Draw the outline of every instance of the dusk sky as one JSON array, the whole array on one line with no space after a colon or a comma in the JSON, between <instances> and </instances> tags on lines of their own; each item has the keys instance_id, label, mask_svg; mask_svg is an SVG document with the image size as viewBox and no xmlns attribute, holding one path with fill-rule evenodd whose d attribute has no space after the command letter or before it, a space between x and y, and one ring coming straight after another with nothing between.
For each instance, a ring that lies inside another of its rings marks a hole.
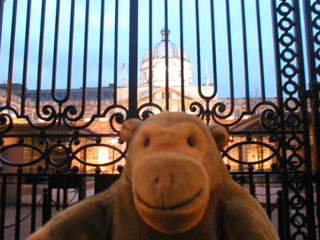
<instances>
[{"instance_id":1,"label":"dusk sky","mask_svg":"<svg viewBox=\"0 0 320 240\"><path fill-rule=\"evenodd\" d=\"M229 74L226 23L225 1L214 1L215 27L217 60L218 97L229 97ZM232 44L235 97L241 97L245 95L242 31L241 0L230 0ZM270 1L260 0L264 70L267 97L276 95L275 73L271 11ZM260 96L260 78L257 29L255 0L246 0L245 3L248 50L250 91L253 97ZM90 12L87 87L97 87L98 81L99 40L100 28L100 1L90 1ZM72 78L72 88L78 88L82 87L85 11L85 0L76 0ZM61 0L57 78L57 88L62 89L66 88L68 63L69 29L70 25L70 0ZM114 34L115 0L106 0L105 11L103 66L103 86L113 83L114 73ZM201 61L201 78L204 83L206 67L207 62L210 79L213 83L213 69L210 14L210 0L199 0L200 17ZM32 0L32 6L27 85L28 89L35 89L37 84L37 74L39 43L40 20L42 0ZM54 39L54 30L56 1L47 1L42 78L42 89L51 88ZM196 27L195 22L195 0L185 0L183 5L184 25L184 48L190 58L193 68L193 83L197 83ZM119 30L118 69L119 86L122 86L122 80L124 72L119 69L124 62L128 66L129 46L129 0L119 0ZM27 1L19 1L16 35L13 82L22 84L22 76L24 49L26 13ZM7 0L4 6L3 28L0 57L0 83L7 83L13 0ZM148 32L149 0L139 0L139 52L138 61L140 65L144 53L148 47ZM179 0L169 0L168 12L169 16L168 21L171 33L170 40L177 44L180 43L179 20ZM164 27L164 1L153 1L153 44L161 40L160 30Z\"/></svg>"}]
</instances>

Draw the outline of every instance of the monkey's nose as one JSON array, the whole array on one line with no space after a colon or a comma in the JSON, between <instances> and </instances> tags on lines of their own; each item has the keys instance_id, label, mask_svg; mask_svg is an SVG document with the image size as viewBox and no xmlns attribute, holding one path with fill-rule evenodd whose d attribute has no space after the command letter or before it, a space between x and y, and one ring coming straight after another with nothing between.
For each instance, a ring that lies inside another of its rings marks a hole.
<instances>
[{"instance_id":1,"label":"monkey's nose","mask_svg":"<svg viewBox=\"0 0 320 240\"><path fill-rule=\"evenodd\" d=\"M171 175L162 175L154 178L154 182L155 186L157 189L157 193L158 197L162 198L166 191L167 192L169 190L174 183L174 177Z\"/></svg>"}]
</instances>

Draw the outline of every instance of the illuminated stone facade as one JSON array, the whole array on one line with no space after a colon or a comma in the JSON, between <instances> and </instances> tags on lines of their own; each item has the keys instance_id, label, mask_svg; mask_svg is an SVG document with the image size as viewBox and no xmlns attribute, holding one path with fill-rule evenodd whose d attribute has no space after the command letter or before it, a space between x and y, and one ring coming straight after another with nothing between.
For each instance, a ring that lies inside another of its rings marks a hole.
<instances>
[{"instance_id":1,"label":"illuminated stone facade","mask_svg":"<svg viewBox=\"0 0 320 240\"><path fill-rule=\"evenodd\" d=\"M169 106L166 102L165 49L165 31L161 30L162 40L152 47L152 103L160 106L162 110L182 111L182 100L184 100L185 112L191 112L190 107L192 103L197 102L206 108L206 103L200 96L198 86L193 84L192 73L192 66L188 55L185 51L183 52L184 74L184 95L181 94L181 50L179 46L170 41L169 35L168 47L169 91ZM246 98L236 98L234 101L234 111L229 117L220 121L223 123L234 123L241 117L241 121L234 126L231 130L236 131L247 131L256 128L263 131L260 121L260 113L269 106L263 106L257 109L253 116L246 115L242 116L242 113L246 111ZM83 102L82 101L83 94L86 94L85 109L84 115L82 119L72 124L83 125L91 119L92 115L97 114L98 104L97 106L98 93L98 88L87 88L85 92L81 89L71 89L70 94L70 98L63 106L73 105L81 112ZM272 155L272 150L255 143L254 142L263 142L270 145L267 138L257 135L253 138L253 144L248 144L232 149L228 154L236 160L254 162L259 161ZM94 147L90 148L86 148L77 155L83 161L96 164L102 164L113 160L120 156L119 152L107 147ZM115 103L115 94L117 95L116 104L128 107L128 94L129 90L126 85L115 88L112 84L101 89L101 107L102 111ZM138 107L150 103L149 88L149 73L150 55L149 50L146 50L140 66L140 83L138 87ZM116 109L108 114L103 118L98 118L88 127L82 132L87 133L96 133L103 134L112 132L109 123L112 113L122 110ZM26 90L26 113L32 121L38 124L45 124L44 121L38 118L35 110L37 94L36 90ZM47 105L52 105L58 112L59 106L52 98L51 90L41 90L40 97L40 107ZM21 85L14 83L12 105L19 113L21 98ZM214 90L207 73L205 77L205 83L201 85L201 91L204 96L210 96ZM213 105L219 102L224 103L228 112L232 107L231 98L220 98L216 97L210 101L209 109L212 109ZM124 150L123 146L118 143L114 137L102 138L101 143ZM33 151L21 151L21 158L28 162L32 161L37 158ZM230 165L232 171L242 171L246 167L225 158L225 163ZM277 162L274 158L262 164L255 165L257 170L261 170L270 169L272 163ZM57 148L52 152L57 162L63 162L64 150ZM25 127L25 131L34 132L35 130L28 126L27 122L22 119L13 118L16 123L21 122ZM85 167L75 160L71 164L79 166L81 171L94 171L95 167ZM80 142L79 146L84 146L95 142L95 140L90 138L82 138ZM240 142L246 141L245 137L235 136L231 136L232 141L230 145ZM55 94L56 99L61 99L65 97L66 91L57 89ZM57 131L61 133L70 131L65 127L61 128L62 127L49 130L53 133ZM6 97L5 89L0 91L2 105L4 105ZM116 166L102 167L101 171L113 172ZM253 107L262 100L258 98L252 98L250 103ZM159 113L159 109L148 105L144 110L151 110L155 113ZM37 144L35 139L25 139L32 144ZM276 104L276 98L269 98L268 101ZM18 133L22 130L16 124L15 132ZM36 171L37 166L30 167L30 171ZM125 161L123 160L115 165L124 165ZM64 144L68 145L68 139L63 139ZM0 88L6 88L3 84ZM7 151L7 157L11 157Z\"/></svg>"}]
</instances>

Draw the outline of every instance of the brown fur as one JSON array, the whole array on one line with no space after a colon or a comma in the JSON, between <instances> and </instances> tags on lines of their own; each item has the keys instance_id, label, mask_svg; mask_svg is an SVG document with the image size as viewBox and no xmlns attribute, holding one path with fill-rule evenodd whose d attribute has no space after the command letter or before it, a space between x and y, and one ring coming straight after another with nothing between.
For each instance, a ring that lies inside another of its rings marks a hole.
<instances>
[{"instance_id":1,"label":"brown fur","mask_svg":"<svg viewBox=\"0 0 320 240\"><path fill-rule=\"evenodd\" d=\"M218 239L222 240L243 239L250 240L259 239L264 240L279 239L270 221L262 208L253 197L231 179L222 161L220 151L228 141L227 131L222 126L207 126L198 118L182 113L161 113L150 118L144 122L132 119L125 122L121 131L121 136L129 145L127 163L121 178L106 191L83 201L69 208L50 221L42 228L30 237L29 240L48 239L111 239L116 240L173 239L177 240L192 239Z\"/></svg>"}]
</instances>

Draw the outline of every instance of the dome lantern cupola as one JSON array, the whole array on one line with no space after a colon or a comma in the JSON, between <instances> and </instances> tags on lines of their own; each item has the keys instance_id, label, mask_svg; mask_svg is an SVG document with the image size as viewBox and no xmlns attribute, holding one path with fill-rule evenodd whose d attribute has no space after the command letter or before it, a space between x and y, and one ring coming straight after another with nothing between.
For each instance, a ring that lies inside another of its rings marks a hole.
<instances>
[{"instance_id":1,"label":"dome lantern cupola","mask_svg":"<svg viewBox=\"0 0 320 240\"><path fill-rule=\"evenodd\" d=\"M152 67L152 78L153 86L158 87L165 86L166 58L166 52L168 57L169 81L169 86L181 86L181 58L183 59L184 65L184 83L186 87L192 85L192 66L188 55L184 49L182 57L181 55L181 50L180 46L169 40L170 30L165 28L160 31L161 35L161 40L150 48L147 49L143 56L142 62L140 66L140 82L141 86L147 86L151 78L149 77L150 71L149 72L150 56L149 51L152 51ZM168 51L166 51L166 46L167 48Z\"/></svg>"},{"instance_id":2,"label":"dome lantern cupola","mask_svg":"<svg viewBox=\"0 0 320 240\"><path fill-rule=\"evenodd\" d=\"M169 28L167 31L165 28L163 28L160 33L161 33L162 39L162 41L165 41L166 39L166 34L167 32L167 36L169 42L169 37L171 32L170 32Z\"/></svg>"}]
</instances>

